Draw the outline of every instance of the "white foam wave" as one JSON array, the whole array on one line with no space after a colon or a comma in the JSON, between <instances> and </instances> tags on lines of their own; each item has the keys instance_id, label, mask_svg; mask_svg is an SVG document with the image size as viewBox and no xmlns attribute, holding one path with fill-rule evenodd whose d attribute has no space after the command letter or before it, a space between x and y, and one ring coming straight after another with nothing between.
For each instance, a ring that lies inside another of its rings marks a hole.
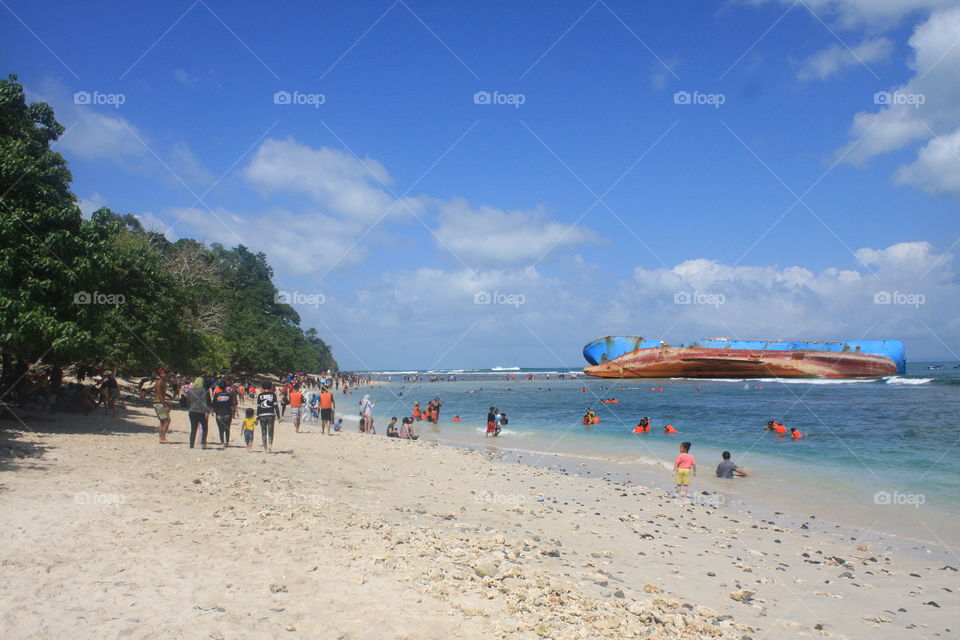
<instances>
[{"instance_id":1,"label":"white foam wave","mask_svg":"<svg viewBox=\"0 0 960 640\"><path fill-rule=\"evenodd\" d=\"M537 432L531 431L515 431L508 428L504 428L500 430L501 436L506 435L510 435L520 437L527 437L534 436L538 435ZM486 434L486 427L477 427L474 431L480 434Z\"/></svg>"},{"instance_id":2,"label":"white foam wave","mask_svg":"<svg viewBox=\"0 0 960 640\"><path fill-rule=\"evenodd\" d=\"M813 378L758 378L753 381L756 382L781 383L784 384L804 384L823 385L846 384L853 384L870 383L875 382L874 378L833 379Z\"/></svg>"},{"instance_id":3,"label":"white foam wave","mask_svg":"<svg viewBox=\"0 0 960 640\"><path fill-rule=\"evenodd\" d=\"M893 376L885 378L886 384L901 385L917 385L930 383L935 379L931 378L906 378L898 376Z\"/></svg>"},{"instance_id":4,"label":"white foam wave","mask_svg":"<svg viewBox=\"0 0 960 640\"><path fill-rule=\"evenodd\" d=\"M496 366L498 367L493 367L492 366L491 371L519 371L521 367L504 367Z\"/></svg>"}]
</instances>

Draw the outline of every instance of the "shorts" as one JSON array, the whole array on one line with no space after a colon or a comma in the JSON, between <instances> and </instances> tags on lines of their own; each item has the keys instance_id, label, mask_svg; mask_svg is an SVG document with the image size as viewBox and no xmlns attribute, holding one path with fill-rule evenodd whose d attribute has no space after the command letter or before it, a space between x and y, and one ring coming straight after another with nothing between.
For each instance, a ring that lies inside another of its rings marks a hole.
<instances>
[{"instance_id":1,"label":"shorts","mask_svg":"<svg viewBox=\"0 0 960 640\"><path fill-rule=\"evenodd\" d=\"M293 419L297 419L301 417L302 413L302 407L291 407L291 416Z\"/></svg>"},{"instance_id":2,"label":"shorts","mask_svg":"<svg viewBox=\"0 0 960 640\"><path fill-rule=\"evenodd\" d=\"M169 412L165 406L161 403L155 403L153 406L156 414L160 422L164 422L170 418Z\"/></svg>"},{"instance_id":3,"label":"shorts","mask_svg":"<svg viewBox=\"0 0 960 640\"><path fill-rule=\"evenodd\" d=\"M332 408L321 408L321 419L324 421L332 421L333 417L333 412Z\"/></svg>"},{"instance_id":4,"label":"shorts","mask_svg":"<svg viewBox=\"0 0 960 640\"><path fill-rule=\"evenodd\" d=\"M675 485L690 485L691 470L690 468L678 468L675 473Z\"/></svg>"},{"instance_id":5,"label":"shorts","mask_svg":"<svg viewBox=\"0 0 960 640\"><path fill-rule=\"evenodd\" d=\"M252 443L254 438L254 430L243 429L243 434L244 442L248 444Z\"/></svg>"},{"instance_id":6,"label":"shorts","mask_svg":"<svg viewBox=\"0 0 960 640\"><path fill-rule=\"evenodd\" d=\"M489 433L494 433L496 429L496 423L494 422L488 422L487 424L487 428L486 432Z\"/></svg>"}]
</instances>

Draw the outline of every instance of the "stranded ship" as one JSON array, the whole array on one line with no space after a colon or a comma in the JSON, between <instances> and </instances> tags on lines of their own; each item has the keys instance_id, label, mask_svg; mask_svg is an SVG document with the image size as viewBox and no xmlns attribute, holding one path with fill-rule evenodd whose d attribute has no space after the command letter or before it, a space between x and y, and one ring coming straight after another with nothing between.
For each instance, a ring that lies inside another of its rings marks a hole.
<instances>
[{"instance_id":1,"label":"stranded ship","mask_svg":"<svg viewBox=\"0 0 960 640\"><path fill-rule=\"evenodd\" d=\"M659 340L646 340L640 336L607 336L593 341L584 347L583 354L589 364L583 372L591 376L613 378L662 378L666 377L715 378L806 377L838 378L884 376L905 373L904 345L897 340L813 341L749 340L721 338L706 338L687 344L670 345Z\"/></svg>"}]
</instances>

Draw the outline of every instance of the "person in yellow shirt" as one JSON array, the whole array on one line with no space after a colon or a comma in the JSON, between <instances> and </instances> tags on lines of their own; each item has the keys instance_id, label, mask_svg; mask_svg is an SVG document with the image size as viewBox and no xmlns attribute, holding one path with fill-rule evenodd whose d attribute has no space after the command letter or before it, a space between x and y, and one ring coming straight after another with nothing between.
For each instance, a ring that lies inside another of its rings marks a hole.
<instances>
[{"instance_id":1,"label":"person in yellow shirt","mask_svg":"<svg viewBox=\"0 0 960 640\"><path fill-rule=\"evenodd\" d=\"M245 444L248 452L252 452L255 427L257 422L253 408L247 408L245 411L245 416L242 427L242 432Z\"/></svg>"}]
</instances>

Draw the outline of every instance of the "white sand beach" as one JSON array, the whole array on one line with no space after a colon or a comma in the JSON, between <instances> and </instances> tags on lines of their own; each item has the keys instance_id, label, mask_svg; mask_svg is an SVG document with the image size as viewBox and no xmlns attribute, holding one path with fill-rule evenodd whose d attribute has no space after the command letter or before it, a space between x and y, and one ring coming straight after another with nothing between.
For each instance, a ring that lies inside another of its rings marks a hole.
<instances>
[{"instance_id":1,"label":"white sand beach","mask_svg":"<svg viewBox=\"0 0 960 640\"><path fill-rule=\"evenodd\" d=\"M236 420L231 448L187 449L185 412L175 411L169 446L156 443L154 416L146 406L129 406L121 417L21 413L22 424L6 415L0 434L0 540L0 635L4 638L410 638L941 638L956 637L960 562L875 549L852 536L836 536L828 523L812 519L808 528L791 530L774 520L755 520L718 508L674 500L661 490L499 461L482 452L352 433L325 436L313 431L296 434L289 420L279 424L273 455L244 451Z\"/></svg>"}]
</instances>

